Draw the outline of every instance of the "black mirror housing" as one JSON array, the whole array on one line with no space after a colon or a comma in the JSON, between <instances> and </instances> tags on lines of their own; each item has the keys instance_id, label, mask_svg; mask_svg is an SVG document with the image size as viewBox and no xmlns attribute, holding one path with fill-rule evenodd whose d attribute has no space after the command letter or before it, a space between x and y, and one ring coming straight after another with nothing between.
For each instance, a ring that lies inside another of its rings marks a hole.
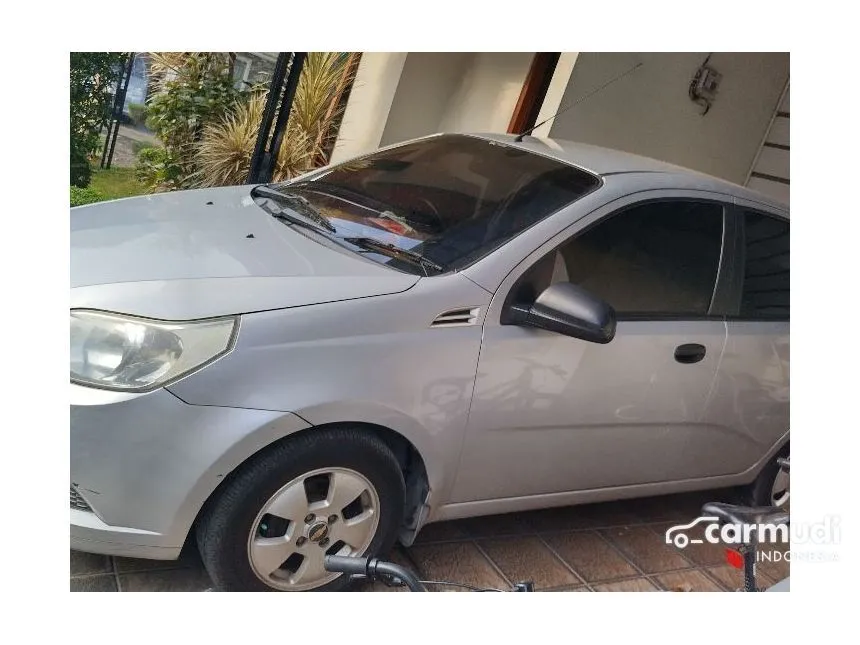
<instances>
[{"instance_id":1,"label":"black mirror housing","mask_svg":"<svg viewBox=\"0 0 860 645\"><path fill-rule=\"evenodd\" d=\"M530 326L601 344L609 343L614 337L616 328L616 315L614 310L609 304L577 285L567 282L560 282L550 286L542 292L531 306L513 304L502 323Z\"/></svg>"}]
</instances>

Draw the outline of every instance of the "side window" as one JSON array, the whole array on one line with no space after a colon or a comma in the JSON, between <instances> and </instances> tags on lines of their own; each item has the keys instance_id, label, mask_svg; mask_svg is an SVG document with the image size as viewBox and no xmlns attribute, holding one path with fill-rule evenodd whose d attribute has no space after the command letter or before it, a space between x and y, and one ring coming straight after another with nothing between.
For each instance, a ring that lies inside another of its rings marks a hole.
<instances>
[{"instance_id":1,"label":"side window","mask_svg":"<svg viewBox=\"0 0 860 645\"><path fill-rule=\"evenodd\" d=\"M574 238L559 249L564 261L568 281L578 284L610 303L621 316L634 314L705 315L709 308L719 267L723 225L723 206L712 203L677 201L665 201L645 204L621 211Z\"/></svg>"},{"instance_id":2,"label":"side window","mask_svg":"<svg viewBox=\"0 0 860 645\"><path fill-rule=\"evenodd\" d=\"M679 315L702 316L708 313L719 268L723 230L723 206L713 203L674 200L648 203L623 210L604 219L559 247L540 260L521 278L509 297L509 301L532 302L540 292L552 283L566 281L580 285L610 303L620 315Z\"/></svg>"},{"instance_id":3,"label":"side window","mask_svg":"<svg viewBox=\"0 0 860 645\"><path fill-rule=\"evenodd\" d=\"M740 317L751 319L771 319L788 320L790 308L790 272L789 223L785 220L749 211L744 213L745 252L744 280L741 300Z\"/></svg>"}]
</instances>

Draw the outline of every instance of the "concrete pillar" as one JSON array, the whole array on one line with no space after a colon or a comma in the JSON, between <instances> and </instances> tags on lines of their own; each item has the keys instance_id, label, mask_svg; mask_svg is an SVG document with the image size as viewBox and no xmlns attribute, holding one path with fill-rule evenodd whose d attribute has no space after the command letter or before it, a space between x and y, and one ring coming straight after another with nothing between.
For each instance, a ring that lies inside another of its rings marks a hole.
<instances>
[{"instance_id":1,"label":"concrete pillar","mask_svg":"<svg viewBox=\"0 0 860 645\"><path fill-rule=\"evenodd\" d=\"M407 53L379 53L369 52L362 55L346 108L336 144L330 161L337 162L375 150L379 147L396 91L400 81Z\"/></svg>"}]
</instances>

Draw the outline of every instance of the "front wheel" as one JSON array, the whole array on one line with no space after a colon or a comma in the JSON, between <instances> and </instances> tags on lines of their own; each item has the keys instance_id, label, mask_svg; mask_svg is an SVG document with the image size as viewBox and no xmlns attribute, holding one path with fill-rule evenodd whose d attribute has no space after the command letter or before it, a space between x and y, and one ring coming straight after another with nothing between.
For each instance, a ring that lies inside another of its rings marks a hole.
<instances>
[{"instance_id":1,"label":"front wheel","mask_svg":"<svg viewBox=\"0 0 860 645\"><path fill-rule=\"evenodd\" d=\"M217 588L229 591L277 591L344 590L350 583L349 577L325 571L323 564L325 555L359 556L385 553L392 547L401 521L404 496L404 480L397 460L385 444L374 435L357 428L332 428L315 431L288 439L265 451L241 467L209 506L198 528L197 541L204 564Z\"/></svg>"},{"instance_id":2,"label":"front wheel","mask_svg":"<svg viewBox=\"0 0 860 645\"><path fill-rule=\"evenodd\" d=\"M789 455L789 450L787 446L782 450L765 466L756 479L746 490L746 503L755 506L771 506L784 507L788 505L790 498L790 478L788 473L781 469L776 460Z\"/></svg>"}]
</instances>

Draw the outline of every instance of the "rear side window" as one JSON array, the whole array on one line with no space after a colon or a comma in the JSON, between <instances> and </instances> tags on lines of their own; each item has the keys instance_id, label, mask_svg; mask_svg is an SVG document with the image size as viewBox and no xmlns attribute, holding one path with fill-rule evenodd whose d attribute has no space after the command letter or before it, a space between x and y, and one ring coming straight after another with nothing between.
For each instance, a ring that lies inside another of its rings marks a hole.
<instances>
[{"instance_id":1,"label":"rear side window","mask_svg":"<svg viewBox=\"0 0 860 645\"><path fill-rule=\"evenodd\" d=\"M789 223L785 220L748 211L744 213L745 231L745 256L744 279L740 311L740 317L750 319L769 319L788 320L790 309L790 246Z\"/></svg>"},{"instance_id":2,"label":"rear side window","mask_svg":"<svg viewBox=\"0 0 860 645\"><path fill-rule=\"evenodd\" d=\"M619 314L631 316L665 315L676 316L703 316L708 313L715 285L721 255L723 222L723 208L720 204L682 201L648 203L625 210L604 220L560 248L569 281L582 286L611 304Z\"/></svg>"}]
</instances>

